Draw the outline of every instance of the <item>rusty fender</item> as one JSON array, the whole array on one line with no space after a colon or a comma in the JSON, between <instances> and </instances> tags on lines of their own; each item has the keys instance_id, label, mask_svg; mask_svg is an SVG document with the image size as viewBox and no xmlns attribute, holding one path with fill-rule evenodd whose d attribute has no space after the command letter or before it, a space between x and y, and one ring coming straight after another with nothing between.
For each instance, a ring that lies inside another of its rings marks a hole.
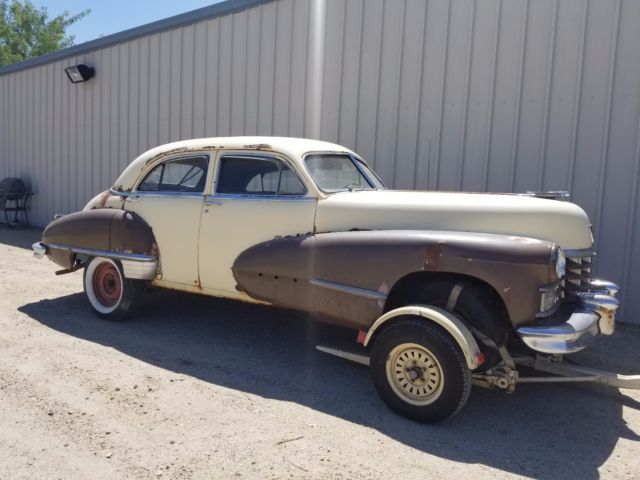
<instances>
[{"instance_id":1,"label":"rusty fender","mask_svg":"<svg viewBox=\"0 0 640 480\"><path fill-rule=\"evenodd\" d=\"M433 279L438 273L456 274L474 278L491 286L502 299L514 326L531 320L539 309L539 288L555 280L554 268L550 260L555 245L551 242L519 237L461 232L401 231L352 231L278 238L251 247L239 255L232 268L239 290L258 300L289 308L310 312L320 320L366 331L384 312L388 294L398 281L410 274L429 273Z\"/></svg>"},{"instance_id":2,"label":"rusty fender","mask_svg":"<svg viewBox=\"0 0 640 480\"><path fill-rule=\"evenodd\" d=\"M158 253L154 235L148 224L137 214L117 209L95 209L69 214L55 220L48 225L43 233L42 245L46 247L49 258L55 263L67 269L76 267L76 260L92 257L106 257L120 260L127 278L150 279L155 276L158 263Z\"/></svg>"}]
</instances>

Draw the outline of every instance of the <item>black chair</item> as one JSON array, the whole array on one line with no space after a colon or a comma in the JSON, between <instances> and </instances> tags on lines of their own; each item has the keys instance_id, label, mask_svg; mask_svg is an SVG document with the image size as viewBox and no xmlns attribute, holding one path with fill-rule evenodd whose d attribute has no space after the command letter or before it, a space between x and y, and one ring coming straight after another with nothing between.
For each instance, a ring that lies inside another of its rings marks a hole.
<instances>
[{"instance_id":1,"label":"black chair","mask_svg":"<svg viewBox=\"0 0 640 480\"><path fill-rule=\"evenodd\" d=\"M13 177L7 177L0 181L0 209L4 210L6 223L10 226L19 225L18 216L21 211L24 216L25 225L29 226L29 221L27 211L29 199L34 193L27 191L24 181L22 179ZM10 221L9 216L10 211L14 214L13 222Z\"/></svg>"}]
</instances>

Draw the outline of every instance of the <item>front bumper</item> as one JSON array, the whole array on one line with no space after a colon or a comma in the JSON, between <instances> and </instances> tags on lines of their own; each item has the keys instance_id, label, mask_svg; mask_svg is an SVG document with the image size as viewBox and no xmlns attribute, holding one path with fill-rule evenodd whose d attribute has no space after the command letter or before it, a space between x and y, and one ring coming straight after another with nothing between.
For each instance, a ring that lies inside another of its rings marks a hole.
<instances>
[{"instance_id":1,"label":"front bumper","mask_svg":"<svg viewBox=\"0 0 640 480\"><path fill-rule=\"evenodd\" d=\"M518 335L527 346L538 352L548 354L564 354L576 352L586 347L597 335L611 335L615 328L615 314L620 302L614 297L619 290L618 286L610 282L595 280L589 286L589 291L578 293L578 307L566 322L550 326L529 326L521 327L516 330Z\"/></svg>"}]
</instances>

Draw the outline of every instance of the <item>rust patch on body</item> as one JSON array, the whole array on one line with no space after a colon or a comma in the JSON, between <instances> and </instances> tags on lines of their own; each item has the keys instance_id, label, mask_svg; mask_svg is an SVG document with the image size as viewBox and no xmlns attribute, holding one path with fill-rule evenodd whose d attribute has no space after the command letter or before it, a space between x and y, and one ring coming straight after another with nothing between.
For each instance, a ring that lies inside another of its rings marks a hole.
<instances>
[{"instance_id":1,"label":"rust patch on body","mask_svg":"<svg viewBox=\"0 0 640 480\"><path fill-rule=\"evenodd\" d=\"M271 150L273 149L271 145L267 144L252 144L248 145L244 145L243 148L259 150Z\"/></svg>"},{"instance_id":2,"label":"rust patch on body","mask_svg":"<svg viewBox=\"0 0 640 480\"><path fill-rule=\"evenodd\" d=\"M423 266L423 270L439 270L440 259L442 258L444 250L444 243L438 242L436 245L427 246Z\"/></svg>"}]
</instances>

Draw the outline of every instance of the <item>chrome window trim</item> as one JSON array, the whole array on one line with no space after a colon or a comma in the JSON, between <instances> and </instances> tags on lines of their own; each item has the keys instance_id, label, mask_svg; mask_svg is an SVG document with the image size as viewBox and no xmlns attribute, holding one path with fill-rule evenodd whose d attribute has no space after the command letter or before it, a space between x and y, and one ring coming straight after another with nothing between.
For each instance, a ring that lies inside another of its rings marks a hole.
<instances>
[{"instance_id":1,"label":"chrome window trim","mask_svg":"<svg viewBox=\"0 0 640 480\"><path fill-rule=\"evenodd\" d=\"M128 191L121 191L115 190L112 186L109 190L110 194L124 198L127 198L130 194L132 192Z\"/></svg>"},{"instance_id":2,"label":"chrome window trim","mask_svg":"<svg viewBox=\"0 0 640 480\"><path fill-rule=\"evenodd\" d=\"M136 191L130 193L127 197L137 198L150 197L177 198L196 198L201 199L206 195L205 193L183 192L176 192L168 191L164 192L148 191Z\"/></svg>"},{"instance_id":3,"label":"chrome window trim","mask_svg":"<svg viewBox=\"0 0 640 480\"><path fill-rule=\"evenodd\" d=\"M366 166L370 172L374 175L377 181L382 185L382 189L386 189L387 187L377 173L373 169L372 167L367 164L364 160L356 154L349 154L355 161L356 165L369 180L371 179L367 175L368 172L362 170L362 165Z\"/></svg>"},{"instance_id":4,"label":"chrome window trim","mask_svg":"<svg viewBox=\"0 0 640 480\"><path fill-rule=\"evenodd\" d=\"M317 200L315 197L307 195L262 195L240 194L210 194L205 196L205 201L226 200L253 201L273 201L306 202L314 202Z\"/></svg>"},{"instance_id":5,"label":"chrome window trim","mask_svg":"<svg viewBox=\"0 0 640 480\"><path fill-rule=\"evenodd\" d=\"M312 179L318 189L322 192L328 195L347 191L349 190L327 191L321 188L315 180L307 167L306 160L307 156L312 155L340 155L348 157L354 164L356 168L367 182L372 190L377 190L377 189L367 174L361 168L358 164L360 162L368 166L365 161L355 157L351 152L345 151L310 151L303 154L302 159L302 164L310 178ZM378 178L378 179L383 186L385 184Z\"/></svg>"},{"instance_id":6,"label":"chrome window trim","mask_svg":"<svg viewBox=\"0 0 640 480\"><path fill-rule=\"evenodd\" d=\"M185 194L193 196L204 197L207 187L206 180L202 192L161 191L138 190L139 186L150 173L159 165L183 159L202 158L207 161L207 167L204 175L207 176L211 165L211 154L203 152L202 153L186 154L181 154L176 156L160 157L158 161L149 162L144 171L146 173L139 175L131 192L126 195L122 195L122 192L118 192L111 189L111 191L117 195L126 197L132 194L143 196L159 196L163 197L174 196L178 194ZM151 193L156 195L147 195Z\"/></svg>"},{"instance_id":7,"label":"chrome window trim","mask_svg":"<svg viewBox=\"0 0 640 480\"><path fill-rule=\"evenodd\" d=\"M315 197L309 195L309 188L300 175L294 164L282 155L270 153L271 154L246 152L233 153L230 151L225 153L220 153L216 162L216 169L213 182L212 193L207 197L223 199L276 199L280 200L300 198L308 198L315 201ZM230 157L242 159L269 161L281 161L291 169L305 189L305 193L297 195L270 195L242 193L243 194L223 193L216 192L218 187L222 161L226 157Z\"/></svg>"}]
</instances>

